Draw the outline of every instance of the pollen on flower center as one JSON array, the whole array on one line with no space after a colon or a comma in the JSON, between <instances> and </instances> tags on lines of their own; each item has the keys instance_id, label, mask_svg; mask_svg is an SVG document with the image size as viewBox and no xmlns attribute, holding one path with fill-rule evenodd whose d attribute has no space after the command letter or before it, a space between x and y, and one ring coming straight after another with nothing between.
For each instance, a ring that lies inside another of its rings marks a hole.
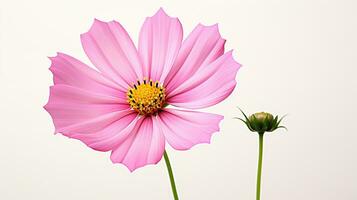
<instances>
[{"instance_id":1,"label":"pollen on flower center","mask_svg":"<svg viewBox=\"0 0 357 200\"><path fill-rule=\"evenodd\" d=\"M164 106L165 102L165 90L164 88L158 81L154 82L152 80L148 81L144 79L142 82L138 81L136 82L138 83L133 84L133 87L129 88L127 93L128 103L129 103L131 108L138 112L141 115L149 115L154 114Z\"/></svg>"}]
</instances>

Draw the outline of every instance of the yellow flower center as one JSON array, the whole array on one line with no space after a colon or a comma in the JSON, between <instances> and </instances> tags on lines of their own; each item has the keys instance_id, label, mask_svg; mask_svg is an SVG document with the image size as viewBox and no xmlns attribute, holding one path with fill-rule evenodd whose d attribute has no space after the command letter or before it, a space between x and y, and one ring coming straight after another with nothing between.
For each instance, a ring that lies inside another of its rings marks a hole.
<instances>
[{"instance_id":1,"label":"yellow flower center","mask_svg":"<svg viewBox=\"0 0 357 200\"><path fill-rule=\"evenodd\" d=\"M158 81L154 82L150 80L151 81L148 81L144 79L143 82L137 81L137 83L132 85L134 86L130 88L129 88L127 93L128 103L129 103L131 108L138 112L141 115L148 115L155 114L164 106L165 102L165 90L164 88Z\"/></svg>"}]
</instances>

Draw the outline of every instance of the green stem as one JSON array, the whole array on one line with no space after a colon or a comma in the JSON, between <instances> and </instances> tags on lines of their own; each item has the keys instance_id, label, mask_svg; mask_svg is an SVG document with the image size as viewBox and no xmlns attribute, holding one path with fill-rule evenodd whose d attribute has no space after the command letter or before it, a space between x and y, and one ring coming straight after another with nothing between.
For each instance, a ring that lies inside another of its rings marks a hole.
<instances>
[{"instance_id":1,"label":"green stem","mask_svg":"<svg viewBox=\"0 0 357 200\"><path fill-rule=\"evenodd\" d=\"M164 157L167 168L169 174L170 180L172 191L174 198L174 200L179 200L176 187L174 178L173 174L172 169L168 155L165 149L164 153Z\"/></svg>"},{"instance_id":2,"label":"green stem","mask_svg":"<svg viewBox=\"0 0 357 200\"><path fill-rule=\"evenodd\" d=\"M257 177L256 194L256 200L260 200L261 183L262 166L263 152L263 139L264 133L259 133L259 153L258 166Z\"/></svg>"}]
</instances>

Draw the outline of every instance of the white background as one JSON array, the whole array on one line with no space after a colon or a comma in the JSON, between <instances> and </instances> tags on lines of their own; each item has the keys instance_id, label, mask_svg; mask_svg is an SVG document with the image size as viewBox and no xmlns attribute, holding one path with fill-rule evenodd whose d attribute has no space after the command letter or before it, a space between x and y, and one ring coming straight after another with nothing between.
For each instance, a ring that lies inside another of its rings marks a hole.
<instances>
[{"instance_id":1,"label":"white background","mask_svg":"<svg viewBox=\"0 0 357 200\"><path fill-rule=\"evenodd\" d=\"M356 110L357 94L356 88L357 60L357 1L340 0L252 1L192 1L121 1L117 0L79 1L8 1L0 0L0 51L0 199L67 200L77 199L129 200L133 199L167 200L172 199L170 186L164 162L143 168L131 173L124 166L111 164L108 153L95 152L76 140L70 140L59 134L55 136L50 116L42 108L47 100L52 77L48 69L50 62L46 56L54 56L57 51L67 53L90 64L80 45L79 34L87 31L95 18L108 21L114 19L122 23L136 43L139 30L146 16L152 16L161 6L172 16L177 16L181 20L186 36L198 22L208 25L218 22L222 36L227 39L226 49L234 49L234 56L243 66L237 76L238 86L231 96L224 102L204 111L222 114L226 117L221 126L221 132L214 136L210 145L198 145L189 151L181 152L168 149L174 169L178 189L182 200L254 199L257 157L257 135L250 133L242 123L231 118L241 115L235 107L239 106L247 112L269 111L275 114L289 114L284 123L290 131L280 130L265 136L265 148L262 191L263 200L353 200L357 199L357 153Z\"/></svg>"}]
</instances>

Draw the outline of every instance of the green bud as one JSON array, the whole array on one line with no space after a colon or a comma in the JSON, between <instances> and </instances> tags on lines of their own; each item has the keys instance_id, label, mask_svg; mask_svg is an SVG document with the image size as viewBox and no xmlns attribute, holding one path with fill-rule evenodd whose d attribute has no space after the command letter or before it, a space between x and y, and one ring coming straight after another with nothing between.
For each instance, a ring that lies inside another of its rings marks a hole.
<instances>
[{"instance_id":1,"label":"green bud","mask_svg":"<svg viewBox=\"0 0 357 200\"><path fill-rule=\"evenodd\" d=\"M274 118L272 114L265 112L259 112L257 113L256 113L250 116L249 119L250 121L257 120L262 121L266 119L267 118L269 120L273 120L273 118Z\"/></svg>"},{"instance_id":2,"label":"green bud","mask_svg":"<svg viewBox=\"0 0 357 200\"><path fill-rule=\"evenodd\" d=\"M276 116L275 117L271 114L266 112L261 112L255 113L249 116L249 119L246 114L241 110L245 118L245 120L244 120L240 118L236 118L244 122L251 132L259 132L257 133L262 134L265 132L272 132L277 129L280 128L287 128L284 126L280 126L280 123L284 117L278 118L280 117Z\"/></svg>"}]
</instances>

